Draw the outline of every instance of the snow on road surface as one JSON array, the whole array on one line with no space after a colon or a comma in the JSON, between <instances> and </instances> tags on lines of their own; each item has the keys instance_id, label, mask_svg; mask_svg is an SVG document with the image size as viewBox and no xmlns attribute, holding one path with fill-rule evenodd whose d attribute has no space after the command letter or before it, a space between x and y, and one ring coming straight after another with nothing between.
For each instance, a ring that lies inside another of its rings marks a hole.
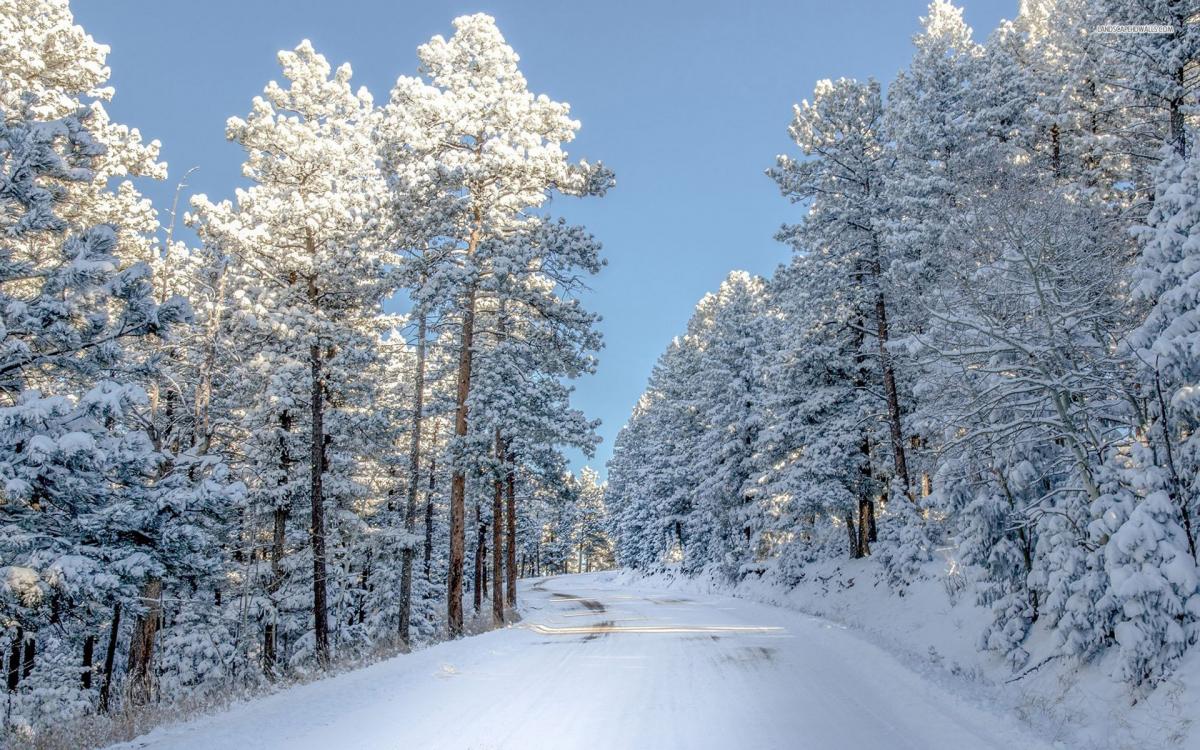
<instances>
[{"instance_id":1,"label":"snow on road surface","mask_svg":"<svg viewBox=\"0 0 1200 750\"><path fill-rule=\"evenodd\" d=\"M679 595L617 584L610 573L523 581L523 622L509 628L437 646L237 706L227 712L160 729L120 747L158 750L379 748L432 750L643 749L702 749L911 748L915 750L1045 747L1015 727L1015 719L995 716L919 676L882 651L832 623L793 612L719 596Z\"/></svg>"}]
</instances>

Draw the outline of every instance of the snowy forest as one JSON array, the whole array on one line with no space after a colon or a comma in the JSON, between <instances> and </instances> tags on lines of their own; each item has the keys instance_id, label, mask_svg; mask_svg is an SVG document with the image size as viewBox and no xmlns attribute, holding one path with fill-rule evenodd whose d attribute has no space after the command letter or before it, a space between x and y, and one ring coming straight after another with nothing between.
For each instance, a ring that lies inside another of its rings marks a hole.
<instances>
[{"instance_id":1,"label":"snowy forest","mask_svg":"<svg viewBox=\"0 0 1200 750\"><path fill-rule=\"evenodd\" d=\"M726 593L751 584L773 592L855 590L861 617L893 610L933 621L962 602L987 616L958 622L972 649L1004 666L998 683L1101 666L1124 708L1159 700L1200 707L1195 675L1200 614L1200 8L1199 0L1023 0L1013 18L979 39L949 0L929 4L907 66L892 80L821 79L780 129L795 143L760 179L774 183L789 259L768 276L733 270L661 353L602 473L580 463L597 456L599 421L579 407L574 384L597 371L604 339L588 286L606 265L598 238L558 208L616 188L613 170L568 153L581 126L567 103L537 92L490 14L462 15L414 51L397 53L394 87L380 101L307 40L278 53L278 74L216 133L241 154L243 180L220 195L193 194L188 171L167 171L160 142L111 117L110 49L78 24L67 0L0 0L0 670L5 677L0 747L86 747L127 740L173 720L429 653L475 641L508 659L538 643L661 643L676 632L703 644L659 649L664 660L783 632L785 625L739 622L658 614L691 601L628 588L664 575ZM591 671L552 655L608 727L615 694L650 699L608 679L624 658L651 661L652 646ZM529 692L556 711L553 669L532 684L496 679L478 694L488 712ZM468 679L441 650L413 689L437 696ZM518 733L470 747L659 747L546 733L563 744L520 744ZM760 670L785 647L774 643L709 661ZM674 666L668 707L685 704L707 684ZM835 642L846 663L882 663L864 645ZM143 186L169 180L175 200L155 206ZM285 746L277 724L245 747ZM670 746L784 747L748 739ZM475 703L437 700L469 725ZM787 670L807 691L827 692L815 675ZM167 748L229 746L203 735ZM1104 32L1115 20L1157 33ZM407 747L385 726L376 746ZM537 727L517 711L507 732ZM435 728L455 748L454 719ZM415 717L387 702L375 714ZM824 648L821 633L793 648ZM791 685L763 691L786 701Z\"/></svg>"},{"instance_id":2,"label":"snowy forest","mask_svg":"<svg viewBox=\"0 0 1200 750\"><path fill-rule=\"evenodd\" d=\"M1022 3L1020 14L977 43L955 5L935 0L922 22L911 64L882 92L877 81L824 80L797 106L788 131L797 148L767 172L798 210L777 237L794 249L793 259L767 280L737 271L699 303L685 330L669 344L615 447L606 495L618 564L648 571L670 562L693 574L712 569L729 581L765 575L791 586L820 560L869 557L894 595L952 562L957 587L968 586L991 617L978 646L1003 656L1015 672L1034 667L1025 643L1035 628L1052 631L1055 657L1082 663L1116 653L1116 674L1141 696L1167 677L1200 635L1197 540L1200 524L1200 164L1195 135L1200 69L1200 4L1170 0L1055 0ZM1170 25L1170 34L1088 34L1116 17L1133 25Z\"/></svg>"},{"instance_id":3,"label":"snowy forest","mask_svg":"<svg viewBox=\"0 0 1200 750\"><path fill-rule=\"evenodd\" d=\"M166 179L159 143L108 117L107 50L76 25L66 0L5 0L0 6L0 624L6 680L5 729L19 734L77 717L267 685L505 620L516 603L516 577L610 566L597 475L567 476L563 448L593 449L595 425L571 406L568 380L592 371L601 338L576 293L603 264L592 236L542 210L550 195L600 196L614 183L604 166L569 160L565 148L579 126L566 105L532 93L491 17L459 17L450 38L436 36L418 50L419 76L400 76L384 104L352 85L350 65L335 68L307 42L279 54L280 77L228 122L225 137L243 149L246 186L225 200L181 193L163 221L132 179ZM196 247L175 239L177 224L195 228Z\"/></svg>"}]
</instances>

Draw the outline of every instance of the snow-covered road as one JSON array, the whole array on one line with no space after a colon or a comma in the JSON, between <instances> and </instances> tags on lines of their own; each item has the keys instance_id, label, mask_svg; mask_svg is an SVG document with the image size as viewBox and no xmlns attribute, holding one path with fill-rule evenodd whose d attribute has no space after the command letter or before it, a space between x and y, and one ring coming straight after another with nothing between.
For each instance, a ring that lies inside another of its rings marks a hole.
<instances>
[{"instance_id":1,"label":"snow-covered road","mask_svg":"<svg viewBox=\"0 0 1200 750\"><path fill-rule=\"evenodd\" d=\"M850 748L1038 748L1025 732L925 680L880 650L828 621L726 597L685 595L621 585L612 573L547 578L523 584L525 622L505 629L441 645L235 707L224 713L160 730L121 747L175 750L274 748L326 750L334 748L567 750L573 748L631 749Z\"/></svg>"}]
</instances>

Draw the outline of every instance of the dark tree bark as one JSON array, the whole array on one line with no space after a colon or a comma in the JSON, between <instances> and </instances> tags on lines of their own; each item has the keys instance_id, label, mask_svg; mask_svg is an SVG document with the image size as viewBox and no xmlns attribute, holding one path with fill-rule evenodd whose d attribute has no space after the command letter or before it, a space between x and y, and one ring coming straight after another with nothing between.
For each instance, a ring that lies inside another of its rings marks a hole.
<instances>
[{"instance_id":1,"label":"dark tree bark","mask_svg":"<svg viewBox=\"0 0 1200 750\"><path fill-rule=\"evenodd\" d=\"M516 563L516 514L515 491L515 455L509 452L506 476L506 517L507 531L506 562L507 578L506 601L509 608L515 608L517 602L516 585L518 574Z\"/></svg>"},{"instance_id":2,"label":"dark tree bark","mask_svg":"<svg viewBox=\"0 0 1200 750\"><path fill-rule=\"evenodd\" d=\"M843 514L843 520L846 526L848 534L848 548L850 557L854 559L862 557L862 553L859 544L859 537L855 525L853 514L849 510Z\"/></svg>"},{"instance_id":3,"label":"dark tree bark","mask_svg":"<svg viewBox=\"0 0 1200 750\"><path fill-rule=\"evenodd\" d=\"M450 499L450 545L447 602L447 618L449 634L452 638L461 636L463 631L462 589L465 546L465 493L466 479L465 468L460 459L455 461L452 477ZM477 291L471 288L464 311L460 344L456 399L455 436L459 442L465 440L468 429L468 399L470 394L475 314Z\"/></svg>"},{"instance_id":4,"label":"dark tree bark","mask_svg":"<svg viewBox=\"0 0 1200 750\"><path fill-rule=\"evenodd\" d=\"M93 658L96 636L93 634L89 634L84 641L81 671L81 688L88 691L92 686Z\"/></svg>"},{"instance_id":5,"label":"dark tree bark","mask_svg":"<svg viewBox=\"0 0 1200 750\"><path fill-rule=\"evenodd\" d=\"M870 432L864 428L861 434L859 449L861 458L858 514L859 536L856 557L870 555L870 543L876 541L875 518L875 510L871 495L874 483L871 456L871 441ZM854 377L855 388L862 391L866 386L864 371L865 355L861 353L863 338L863 334L859 333L855 335L856 362L857 366Z\"/></svg>"},{"instance_id":6,"label":"dark tree bark","mask_svg":"<svg viewBox=\"0 0 1200 750\"><path fill-rule=\"evenodd\" d=\"M286 536L286 526L290 511L290 504L273 509L272 544L270 554L272 576L268 588L268 594L276 611L272 620L264 626L263 662L264 672L271 680L275 678L279 652L277 640L278 636L277 620L279 603L277 599L277 595L282 586L284 576L282 563L285 552ZM288 483L292 461L289 455L287 435L291 429L293 420L289 412L285 411L280 414L280 464L281 474L279 485L284 486Z\"/></svg>"},{"instance_id":7,"label":"dark tree bark","mask_svg":"<svg viewBox=\"0 0 1200 750\"><path fill-rule=\"evenodd\" d=\"M1169 104L1169 117L1170 127L1169 136L1173 149L1179 157L1186 158L1188 149L1185 113L1186 101L1182 96L1171 100ZM1178 86L1187 89L1187 69L1183 66L1179 66L1175 71L1174 77ZM1195 22L1188 18L1182 18L1184 23ZM1181 3L1179 7L1186 5Z\"/></svg>"},{"instance_id":8,"label":"dark tree bark","mask_svg":"<svg viewBox=\"0 0 1200 750\"><path fill-rule=\"evenodd\" d=\"M99 712L103 714L109 710L109 699L112 687L115 657L118 639L121 615L121 604L118 600L114 605L110 633L105 656L104 671L104 681L100 689L99 700Z\"/></svg>"},{"instance_id":9,"label":"dark tree bark","mask_svg":"<svg viewBox=\"0 0 1200 750\"><path fill-rule=\"evenodd\" d=\"M859 499L859 515L858 519L859 529L859 556L866 556L870 555L870 542L875 540L871 538L871 533L874 526L874 503L871 499L864 497Z\"/></svg>"},{"instance_id":10,"label":"dark tree bark","mask_svg":"<svg viewBox=\"0 0 1200 750\"><path fill-rule=\"evenodd\" d=\"M370 591L371 555L370 549L368 549L366 562L359 574L359 589L360 593L357 610L357 621L360 625L365 622L367 603L367 598Z\"/></svg>"},{"instance_id":11,"label":"dark tree bark","mask_svg":"<svg viewBox=\"0 0 1200 750\"><path fill-rule=\"evenodd\" d=\"M315 343L310 346L311 382L311 457L310 461L311 503L311 538L313 554L313 611L316 659L322 669L329 667L329 657L325 532L323 489L325 438L323 422L324 412L324 393L323 354L319 345Z\"/></svg>"},{"instance_id":12,"label":"dark tree bark","mask_svg":"<svg viewBox=\"0 0 1200 750\"><path fill-rule=\"evenodd\" d=\"M503 559L503 519L504 485L503 478L499 468L493 482L492 523L492 604L493 624L498 626L504 623L504 591L503 574L504 570ZM498 464L502 465L506 456L506 448L498 427L495 436L495 452Z\"/></svg>"},{"instance_id":13,"label":"dark tree bark","mask_svg":"<svg viewBox=\"0 0 1200 750\"><path fill-rule=\"evenodd\" d=\"M436 455L431 454L430 459L429 479L425 510L425 519L424 573L427 580L431 577L431 568L433 544L434 509L434 495L436 487ZM435 421L435 430L434 437L436 446L436 429L437 425Z\"/></svg>"},{"instance_id":14,"label":"dark tree bark","mask_svg":"<svg viewBox=\"0 0 1200 750\"><path fill-rule=\"evenodd\" d=\"M887 403L889 429L892 446L894 469L906 496L914 502L911 492L904 441L898 393L891 357L887 347L890 335L885 298L881 290L876 293L875 305L878 355L885 396ZM878 277L881 273L876 269L877 283L883 283Z\"/></svg>"},{"instance_id":15,"label":"dark tree bark","mask_svg":"<svg viewBox=\"0 0 1200 750\"><path fill-rule=\"evenodd\" d=\"M21 649L24 638L24 633L23 628L17 627L15 635L10 647L9 659L8 660L6 684L8 691L12 692L17 690L19 686L21 676L20 671Z\"/></svg>"},{"instance_id":16,"label":"dark tree bark","mask_svg":"<svg viewBox=\"0 0 1200 750\"><path fill-rule=\"evenodd\" d=\"M323 477L325 465L326 436L324 429L325 388L323 368L324 356L319 340L310 343L311 393L310 474L310 496L311 508L310 531L313 559L313 613L316 659L321 669L328 668L330 659L328 632L327 592L326 535L324 514ZM307 281L307 296L310 307L315 311L321 308L321 293L315 276L308 276ZM305 243L308 253L315 259L317 255L316 239L311 232L306 232Z\"/></svg>"},{"instance_id":17,"label":"dark tree bark","mask_svg":"<svg viewBox=\"0 0 1200 750\"><path fill-rule=\"evenodd\" d=\"M162 613L161 606L162 580L153 577L145 582L141 590L140 599L145 612L138 617L130 646L128 671L130 678L130 697L135 705L145 705L151 701L153 689L153 662L155 642Z\"/></svg>"},{"instance_id":18,"label":"dark tree bark","mask_svg":"<svg viewBox=\"0 0 1200 750\"><path fill-rule=\"evenodd\" d=\"M463 629L462 591L465 544L465 496L466 474L461 457L457 457L453 466L450 497L450 541L447 595L447 623L450 637L460 637ZM468 432L469 411L468 402L471 385L475 318L478 289L472 283L465 302L460 340L455 417L455 437L461 444ZM474 257L480 241L483 224L482 210L477 205L472 212L473 226L467 241L465 254L468 261Z\"/></svg>"},{"instance_id":19,"label":"dark tree bark","mask_svg":"<svg viewBox=\"0 0 1200 750\"><path fill-rule=\"evenodd\" d=\"M418 488L420 467L422 418L423 414L427 320L425 312L421 312L418 319L418 331L416 353L417 359L416 364L410 449L410 467L405 510L405 529L410 539L402 551L401 593L399 635L406 645L410 640L413 560L415 552L412 541L416 526Z\"/></svg>"},{"instance_id":20,"label":"dark tree bark","mask_svg":"<svg viewBox=\"0 0 1200 750\"><path fill-rule=\"evenodd\" d=\"M479 613L482 608L484 589L486 585L485 565L486 559L486 537L487 533L486 524L482 515L478 500L475 505L476 540L474 560L473 597L473 606L475 613Z\"/></svg>"},{"instance_id":21,"label":"dark tree bark","mask_svg":"<svg viewBox=\"0 0 1200 750\"><path fill-rule=\"evenodd\" d=\"M1051 127L1050 131L1051 145L1051 159L1052 171L1055 177L1061 177L1063 173L1062 167L1061 150L1061 137L1059 125L1055 122Z\"/></svg>"},{"instance_id":22,"label":"dark tree bark","mask_svg":"<svg viewBox=\"0 0 1200 750\"><path fill-rule=\"evenodd\" d=\"M35 664L36 652L36 641L35 637L26 637L24 645L24 651L22 663L22 679L28 678L32 672Z\"/></svg>"},{"instance_id":23,"label":"dark tree bark","mask_svg":"<svg viewBox=\"0 0 1200 750\"><path fill-rule=\"evenodd\" d=\"M276 678L276 666L278 661L277 644L277 624L274 620L264 625L263 636L263 651L262 658L264 674L268 679L273 680Z\"/></svg>"}]
</instances>

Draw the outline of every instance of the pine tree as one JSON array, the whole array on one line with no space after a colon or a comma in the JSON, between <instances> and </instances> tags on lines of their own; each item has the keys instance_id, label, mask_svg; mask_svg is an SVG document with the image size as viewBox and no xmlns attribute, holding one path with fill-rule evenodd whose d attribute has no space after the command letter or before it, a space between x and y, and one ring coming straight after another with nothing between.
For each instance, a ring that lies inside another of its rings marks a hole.
<instances>
[{"instance_id":1,"label":"pine tree","mask_svg":"<svg viewBox=\"0 0 1200 750\"><path fill-rule=\"evenodd\" d=\"M118 232L104 224L76 233L56 210L70 194L65 185L98 180L90 161L106 149L90 137L86 112L51 121L34 121L32 109L5 115L0 130L6 245L0 248L1 309L0 391L4 396L0 425L6 437L0 463L7 501L3 513L6 549L5 621L16 622L27 649L25 672L33 671L39 625L59 625L63 608L98 599L134 604L135 590L154 592L165 574L207 565L204 553L209 541L202 520L220 490L195 480L208 474L204 467L153 444L139 412L147 400L145 390L122 372L133 339L166 335L171 327L187 321L188 305L177 297L157 304L146 264L122 258ZM135 677L145 673L153 647L152 632L130 658ZM87 638L74 629L68 638L55 638L58 649L82 648ZM183 521L179 508L194 508L197 521ZM84 607L89 626L100 613Z\"/></svg>"},{"instance_id":2,"label":"pine tree","mask_svg":"<svg viewBox=\"0 0 1200 750\"><path fill-rule=\"evenodd\" d=\"M860 298L854 306L858 328L875 339L874 355L886 410L887 439L892 453L892 472L903 494L911 496L904 422L890 342L889 291L886 278L885 235L887 212L883 191L892 158L882 141L883 111L879 86L873 81L864 84L846 79L818 82L812 102L806 101L796 107L789 133L806 156L814 157L800 162L784 155L769 173L792 203L813 200L802 224L784 228L778 238L793 245L798 251L820 253L844 285L858 288Z\"/></svg>"},{"instance_id":3,"label":"pine tree","mask_svg":"<svg viewBox=\"0 0 1200 750\"><path fill-rule=\"evenodd\" d=\"M313 581L314 654L320 664L330 661L326 510L330 431L325 421L334 378L342 367L357 369L369 355L373 340L360 334L374 314L390 283L384 268L386 256L371 239L383 186L370 134L376 120L371 99L366 90L352 91L348 64L334 71L307 41L278 57L289 88L270 82L246 119L230 118L226 135L248 151L244 171L256 184L238 193L236 207L227 201L214 205L201 195L192 202L202 232L262 278L261 286L247 290L274 328L290 338L290 356L308 364L309 491Z\"/></svg>"},{"instance_id":4,"label":"pine tree","mask_svg":"<svg viewBox=\"0 0 1200 750\"><path fill-rule=\"evenodd\" d=\"M1197 559L1195 520L1200 512L1200 488L1196 484L1200 442L1196 437L1200 417L1193 385L1200 380L1200 362L1195 345L1200 329L1200 200L1196 199L1200 183L1200 161L1194 158L1167 157L1159 170L1155 204L1145 225L1139 232L1144 244L1135 272L1134 295L1149 306L1144 319L1129 337L1151 398L1150 412L1155 416L1150 431L1169 475L1169 495L1177 510L1191 556Z\"/></svg>"},{"instance_id":5,"label":"pine tree","mask_svg":"<svg viewBox=\"0 0 1200 750\"><path fill-rule=\"evenodd\" d=\"M469 442L476 321L484 279L495 273L505 257L500 253L513 234L537 226L538 220L531 212L544 203L551 191L574 195L601 194L612 180L606 171L568 162L562 145L572 139L579 124L568 117L568 106L531 94L517 66L517 55L506 43L490 17L480 14L455 19L456 34L448 40L437 36L418 50L424 79L403 77L398 80L387 108L391 161L410 164L403 177L411 194L429 197L433 227L424 233L443 252L443 261L431 269L416 297L449 300L460 322L458 377L454 429L456 444L450 492L451 547L448 586L448 623L452 636L461 635L463 618L461 603L465 549L465 508L471 456L486 456L487 449Z\"/></svg>"},{"instance_id":6,"label":"pine tree","mask_svg":"<svg viewBox=\"0 0 1200 750\"><path fill-rule=\"evenodd\" d=\"M705 354L695 380L683 386L692 392L692 404L701 413L704 427L696 447L695 462L690 468L696 477L693 504L695 512L688 532L706 561L719 562L732 572L756 557L761 529L755 512L754 451L759 425L754 405L760 399L757 360L762 349L763 282L743 272L733 272L715 293L702 299L689 326L688 343Z\"/></svg>"}]
</instances>

